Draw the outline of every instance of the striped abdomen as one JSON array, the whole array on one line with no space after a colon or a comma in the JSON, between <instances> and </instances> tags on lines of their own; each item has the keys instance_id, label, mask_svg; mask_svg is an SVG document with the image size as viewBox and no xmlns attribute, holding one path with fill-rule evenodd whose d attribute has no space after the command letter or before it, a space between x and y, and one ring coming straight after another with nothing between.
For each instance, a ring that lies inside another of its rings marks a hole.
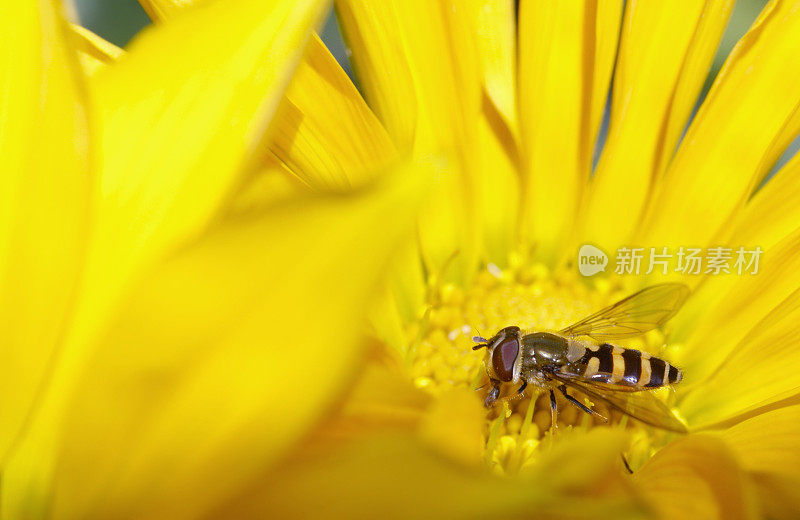
<instances>
[{"instance_id":1,"label":"striped abdomen","mask_svg":"<svg viewBox=\"0 0 800 520\"><path fill-rule=\"evenodd\" d=\"M628 349L606 343L599 345L586 345L586 350L580 359L562 368L564 372L582 376L586 379L608 383L645 388L654 388L680 382L682 378L681 371L664 360L634 349Z\"/></svg>"}]
</instances>

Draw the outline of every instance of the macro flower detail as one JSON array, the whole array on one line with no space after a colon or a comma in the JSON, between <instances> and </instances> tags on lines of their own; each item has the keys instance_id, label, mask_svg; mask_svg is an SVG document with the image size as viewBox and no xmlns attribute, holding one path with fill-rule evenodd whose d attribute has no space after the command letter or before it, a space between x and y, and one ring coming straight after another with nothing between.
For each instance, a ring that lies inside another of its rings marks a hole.
<instances>
[{"instance_id":1,"label":"macro flower detail","mask_svg":"<svg viewBox=\"0 0 800 520\"><path fill-rule=\"evenodd\" d=\"M731 52L704 98L698 101L734 1L374 1L139 0L154 23L123 50L68 20L58 0L5 3L0 12L4 74L0 147L9 172L4 185L3 350L0 510L8 518L179 518L321 517L795 518L800 510L800 359L794 344L800 330L800 155L766 177L800 127L800 2L771 0ZM651 427L588 395L570 392L591 416L558 394L555 425L547 389L530 383L521 395L507 382L487 409L487 353L473 341L511 325L527 331L557 331L639 290L662 283L682 284L691 295L674 317L635 337L613 341L681 368L665 387L647 391L687 429L687 434ZM638 276L606 266L588 276L577 268L578 251L588 245L601 253L641 247L661 251L757 248L764 253L753 275L656 269ZM316 32L332 6L358 79L354 85Z\"/></svg>"}]
</instances>

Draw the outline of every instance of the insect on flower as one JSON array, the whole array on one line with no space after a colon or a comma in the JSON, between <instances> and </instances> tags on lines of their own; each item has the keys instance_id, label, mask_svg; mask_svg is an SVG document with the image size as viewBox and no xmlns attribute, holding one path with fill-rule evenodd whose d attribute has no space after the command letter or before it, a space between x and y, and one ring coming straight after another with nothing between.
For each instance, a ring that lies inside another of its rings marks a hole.
<instances>
[{"instance_id":1,"label":"insect on flower","mask_svg":"<svg viewBox=\"0 0 800 520\"><path fill-rule=\"evenodd\" d=\"M489 408L497 401L503 383L522 383L515 394L522 394L529 384L548 389L550 394L552 425L556 424L557 411L555 393L556 389L571 403L587 413L606 419L567 393L568 388L576 390L619 411L647 424L675 432L685 432L686 428L650 390L678 383L682 380L682 372L665 360L634 349L620 347L606 342L638 336L658 327L670 319L684 303L690 292L684 284L671 283L650 286L557 332L536 331L524 334L518 326L504 327L488 340L478 336L472 338L479 343L473 349L487 348L486 370L492 385L484 404ZM586 337L596 340L601 344L590 342Z\"/></svg>"}]
</instances>

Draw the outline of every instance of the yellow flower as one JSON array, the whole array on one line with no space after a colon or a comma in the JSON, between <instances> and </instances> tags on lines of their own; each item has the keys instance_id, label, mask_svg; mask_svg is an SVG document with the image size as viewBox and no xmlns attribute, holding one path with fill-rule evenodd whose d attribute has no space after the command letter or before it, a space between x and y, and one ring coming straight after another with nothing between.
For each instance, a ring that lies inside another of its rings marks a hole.
<instances>
[{"instance_id":1,"label":"yellow flower","mask_svg":"<svg viewBox=\"0 0 800 520\"><path fill-rule=\"evenodd\" d=\"M11 158L5 220L4 379L2 512L9 517L106 518L289 517L595 517L792 518L800 509L800 374L794 340L798 331L800 159L794 159L758 192L759 183L800 127L800 84L786 80L800 74L800 2L773 0L734 50L681 140L733 2L605 2L506 2L340 1L335 4L366 102L315 35L303 44L324 10L322 2L204 2L152 0L142 3L157 23L123 52L84 30L68 32L52 2L2 8L5 68L2 152ZM691 427L687 436L666 433L614 416L610 427L597 427L574 408L562 408L559 432L551 436L544 396L526 398L488 415L472 385L482 374L481 356L470 349L473 330L489 333L502 326L561 327L656 277L581 279L571 262L583 242L603 247L760 246L765 251L758 276L673 276L696 289L685 309L669 325L630 344L662 355L685 370L684 382L662 396ZM613 75L609 135L593 177L590 160ZM361 330L368 316L374 339L365 341ZM625 473L622 452L635 472Z\"/></svg>"}]
</instances>

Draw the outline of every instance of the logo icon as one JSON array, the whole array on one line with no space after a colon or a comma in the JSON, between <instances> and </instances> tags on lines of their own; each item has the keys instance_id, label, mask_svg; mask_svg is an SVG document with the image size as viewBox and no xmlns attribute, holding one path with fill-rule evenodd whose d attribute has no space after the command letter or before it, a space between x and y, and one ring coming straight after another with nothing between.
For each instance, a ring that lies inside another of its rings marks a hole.
<instances>
[{"instance_id":1,"label":"logo icon","mask_svg":"<svg viewBox=\"0 0 800 520\"><path fill-rule=\"evenodd\" d=\"M579 249L578 256L578 267L580 274L586 277L595 275L599 272L604 271L608 263L608 257L604 251L592 245L586 244Z\"/></svg>"}]
</instances>

